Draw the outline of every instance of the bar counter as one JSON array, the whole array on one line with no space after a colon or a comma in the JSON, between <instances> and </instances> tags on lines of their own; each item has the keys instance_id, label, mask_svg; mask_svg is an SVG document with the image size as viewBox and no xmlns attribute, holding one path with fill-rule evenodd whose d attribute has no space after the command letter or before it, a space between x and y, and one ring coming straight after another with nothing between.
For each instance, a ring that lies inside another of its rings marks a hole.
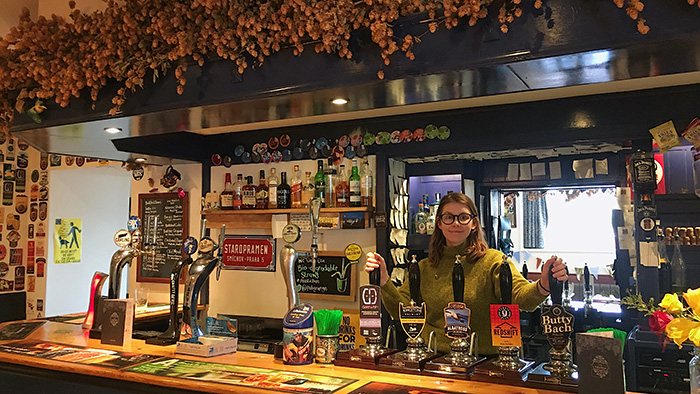
<instances>
[{"instance_id":1,"label":"bar counter","mask_svg":"<svg viewBox=\"0 0 700 394\"><path fill-rule=\"evenodd\" d=\"M47 321L22 341L42 341L84 347L137 353L181 359L255 367L299 373L313 374L358 380L336 391L339 393L349 393L372 381L457 392L480 393L559 393L554 391L470 381L465 381L318 364L296 366L286 365L269 355L241 351L230 354L207 358L175 354L175 346L162 346L148 345L142 340L131 339L122 347L102 345L99 340L89 339L88 334L79 324L64 323ZM4 391L15 392L41 392L40 386L51 387L56 392L66 388L78 388L97 389L100 393L123 392L201 392L222 393L226 392L249 393L270 393L269 389L256 388L197 380L166 377L127 371L86 364L45 359L37 357L0 352L0 375ZM18 341L0 341L0 345L18 343ZM10 323L2 323L1 328Z\"/></svg>"}]
</instances>

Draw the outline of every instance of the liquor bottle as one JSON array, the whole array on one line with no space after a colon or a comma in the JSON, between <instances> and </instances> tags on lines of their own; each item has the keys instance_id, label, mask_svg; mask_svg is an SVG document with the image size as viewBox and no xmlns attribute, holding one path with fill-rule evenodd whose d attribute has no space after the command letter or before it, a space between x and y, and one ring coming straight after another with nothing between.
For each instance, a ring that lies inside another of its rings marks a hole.
<instances>
[{"instance_id":1,"label":"liquor bottle","mask_svg":"<svg viewBox=\"0 0 700 394\"><path fill-rule=\"evenodd\" d=\"M361 182L361 206L373 206L373 174L370 168L367 160L365 160L363 164L361 174L360 172Z\"/></svg>"},{"instance_id":2,"label":"liquor bottle","mask_svg":"<svg viewBox=\"0 0 700 394\"><path fill-rule=\"evenodd\" d=\"M253 177L251 176L246 177L247 184L242 187L242 209L254 209L256 204L256 193L257 189L253 182Z\"/></svg>"},{"instance_id":3,"label":"liquor bottle","mask_svg":"<svg viewBox=\"0 0 700 394\"><path fill-rule=\"evenodd\" d=\"M336 198L335 187L337 184L337 171L332 158L328 158L327 166L324 171L326 178L325 192L325 196L326 202L325 207L335 207Z\"/></svg>"},{"instance_id":4,"label":"liquor bottle","mask_svg":"<svg viewBox=\"0 0 700 394\"><path fill-rule=\"evenodd\" d=\"M440 203L441 197L440 193L438 192L439 193L435 193L435 199L433 203L429 206L430 215L435 216Z\"/></svg>"},{"instance_id":5,"label":"liquor bottle","mask_svg":"<svg viewBox=\"0 0 700 394\"><path fill-rule=\"evenodd\" d=\"M315 197L320 198L321 200L321 207L325 207L325 196L326 182L326 178L323 166L323 160L317 160L318 169L314 179L315 193Z\"/></svg>"},{"instance_id":6,"label":"liquor bottle","mask_svg":"<svg viewBox=\"0 0 700 394\"><path fill-rule=\"evenodd\" d=\"M435 220L436 216L435 214L436 210L432 210L432 205L430 211L427 215L426 224L426 232L428 235L432 235L434 231L435 227Z\"/></svg>"},{"instance_id":7,"label":"liquor bottle","mask_svg":"<svg viewBox=\"0 0 700 394\"><path fill-rule=\"evenodd\" d=\"M236 182L233 185L233 209L238 210L242 209L242 189L245 184L242 174L238 173Z\"/></svg>"},{"instance_id":8,"label":"liquor bottle","mask_svg":"<svg viewBox=\"0 0 700 394\"><path fill-rule=\"evenodd\" d=\"M255 207L257 209L267 209L269 202L269 189L267 185L266 186L265 172L264 170L260 170L259 180L259 184L256 188Z\"/></svg>"},{"instance_id":9,"label":"liquor bottle","mask_svg":"<svg viewBox=\"0 0 700 394\"><path fill-rule=\"evenodd\" d=\"M267 180L267 184L269 191L269 197L268 208L272 209L277 208L278 203L277 202L277 195L278 179L276 173L276 168L270 168L270 174Z\"/></svg>"},{"instance_id":10,"label":"liquor bottle","mask_svg":"<svg viewBox=\"0 0 700 394\"><path fill-rule=\"evenodd\" d=\"M336 207L350 207L349 194L350 194L348 180L346 177L345 169L345 165L340 165L340 169L337 177L338 179L336 189Z\"/></svg>"},{"instance_id":11,"label":"liquor bottle","mask_svg":"<svg viewBox=\"0 0 700 394\"><path fill-rule=\"evenodd\" d=\"M351 207L357 207L361 206L361 179L358 170L358 163L356 158L353 158L353 163L349 180L349 202Z\"/></svg>"},{"instance_id":12,"label":"liquor bottle","mask_svg":"<svg viewBox=\"0 0 700 394\"><path fill-rule=\"evenodd\" d=\"M302 208L302 190L303 188L299 165L294 165L293 169L294 173L292 178L290 187L291 189L291 208Z\"/></svg>"},{"instance_id":13,"label":"liquor bottle","mask_svg":"<svg viewBox=\"0 0 700 394\"><path fill-rule=\"evenodd\" d=\"M672 282L672 291L675 293L679 293L686 292L688 289L686 285L686 277L685 279L686 272L685 265L680 246L682 242L679 236L676 233L674 240L674 251L671 260Z\"/></svg>"},{"instance_id":14,"label":"liquor bottle","mask_svg":"<svg viewBox=\"0 0 700 394\"><path fill-rule=\"evenodd\" d=\"M427 216L424 210L424 207L422 203L418 203L418 210L414 217L414 229L417 234L426 234L427 230L426 228L427 220Z\"/></svg>"},{"instance_id":15,"label":"liquor bottle","mask_svg":"<svg viewBox=\"0 0 700 394\"><path fill-rule=\"evenodd\" d=\"M660 294L670 293L672 290L672 271L666 248L667 248L664 242L664 237L662 228L660 226L659 220L657 220L657 239L656 244L659 257L659 267L658 271L659 283L659 290Z\"/></svg>"},{"instance_id":16,"label":"liquor bottle","mask_svg":"<svg viewBox=\"0 0 700 394\"><path fill-rule=\"evenodd\" d=\"M306 171L305 174L305 179L304 184L302 190L302 195L301 199L302 207L308 208L310 204L310 200L314 197L315 193L315 186L311 179L311 171Z\"/></svg>"},{"instance_id":17,"label":"liquor bottle","mask_svg":"<svg viewBox=\"0 0 700 394\"><path fill-rule=\"evenodd\" d=\"M284 209L291 208L291 188L287 181L287 172L281 172L281 180L280 184L276 187L277 201L277 208L282 208Z\"/></svg>"},{"instance_id":18,"label":"liquor bottle","mask_svg":"<svg viewBox=\"0 0 700 394\"><path fill-rule=\"evenodd\" d=\"M221 208L224 210L233 210L233 193L234 195L233 186L231 180L231 174L226 172L225 177L225 183L224 190L220 196Z\"/></svg>"}]
</instances>

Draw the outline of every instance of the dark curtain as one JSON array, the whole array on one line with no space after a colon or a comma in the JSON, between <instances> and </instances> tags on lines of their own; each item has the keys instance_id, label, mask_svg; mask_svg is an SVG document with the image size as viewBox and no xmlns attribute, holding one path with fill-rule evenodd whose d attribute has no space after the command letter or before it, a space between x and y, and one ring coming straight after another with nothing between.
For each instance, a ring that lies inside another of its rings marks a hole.
<instances>
[{"instance_id":1,"label":"dark curtain","mask_svg":"<svg viewBox=\"0 0 700 394\"><path fill-rule=\"evenodd\" d=\"M534 249L544 249L544 236L543 232L547 225L548 217L546 201L546 193L534 192L527 192L524 199L524 211L523 215L524 233L524 247Z\"/></svg>"}]
</instances>

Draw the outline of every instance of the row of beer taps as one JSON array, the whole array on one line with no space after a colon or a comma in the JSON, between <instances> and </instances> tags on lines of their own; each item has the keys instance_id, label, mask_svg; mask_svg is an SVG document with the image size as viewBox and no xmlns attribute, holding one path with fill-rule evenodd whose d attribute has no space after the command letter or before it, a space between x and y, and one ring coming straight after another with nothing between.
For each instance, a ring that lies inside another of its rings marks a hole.
<instances>
[{"instance_id":1,"label":"row of beer taps","mask_svg":"<svg viewBox=\"0 0 700 394\"><path fill-rule=\"evenodd\" d=\"M204 331L199 327L197 316L197 306L199 295L203 286L216 267L218 281L223 265L223 245L225 237L225 224L220 230L218 243L207 235L206 219L204 218L199 242L193 237L187 237L183 243L184 257L174 264L170 276L170 313L168 329L157 337L149 339L148 343L165 345L177 342L182 331L195 337L204 335ZM125 267L130 266L135 257L148 256L155 264L156 254L158 220L149 218L147 225L148 229L146 242L142 242L143 237L139 217L131 216L126 229L119 230L113 238L119 249L113 254L110 265L108 299L120 299L121 274ZM295 249L294 243L300 236L285 245L280 256L281 266L286 284L289 308L300 304L298 291L295 285L296 262L301 258L310 258L314 271L318 257L318 227L321 203L320 198L314 198L310 201L311 235L311 247L309 252L300 252ZM180 279L183 269L187 272L185 280L182 321L184 325L181 330L178 314L179 287ZM191 257L198 252L197 259Z\"/></svg>"}]
</instances>

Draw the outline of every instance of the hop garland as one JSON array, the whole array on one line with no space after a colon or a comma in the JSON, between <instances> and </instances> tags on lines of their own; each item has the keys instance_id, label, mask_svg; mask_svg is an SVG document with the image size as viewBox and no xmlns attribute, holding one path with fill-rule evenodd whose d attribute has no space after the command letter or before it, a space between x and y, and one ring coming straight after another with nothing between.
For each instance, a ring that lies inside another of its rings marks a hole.
<instances>
[{"instance_id":1,"label":"hop garland","mask_svg":"<svg viewBox=\"0 0 700 394\"><path fill-rule=\"evenodd\" d=\"M498 7L497 18L504 33L508 31L508 25L523 14L520 0L270 0L261 4L252 0L106 0L106 10L86 14L75 8L75 1L70 0L70 20L54 15L48 18L41 16L33 22L26 7L22 12L19 23L0 42L0 130L7 132L15 114L26 111L27 103L50 100L65 108L73 98L89 93L94 106L100 91L111 79L121 84L112 100L110 114L116 115L125 101L127 93L143 86L144 80L150 72L154 81L174 67L174 74L178 82L177 93L182 95L186 82L185 73L190 59L202 66L208 58L216 56L234 61L238 72L242 73L248 68L262 64L268 56L285 48L292 48L295 55L301 54L308 45L318 53L335 53L342 58L350 59L353 55L348 45L352 31L369 28L373 42L380 47L384 66L390 65L390 56L400 51L410 59L414 59L413 46L421 41L422 35L395 36L392 24L401 16L427 12L426 32L435 32L441 25L448 29L465 22L471 27L489 14L489 9ZM641 0L613 0L620 8L627 4L627 14L638 22L638 30L645 34L649 29L639 15L643 8ZM535 9L543 7L543 0L528 0ZM380 70L377 77L384 78L384 72ZM686 0L692 5L697 0Z\"/></svg>"}]
</instances>

